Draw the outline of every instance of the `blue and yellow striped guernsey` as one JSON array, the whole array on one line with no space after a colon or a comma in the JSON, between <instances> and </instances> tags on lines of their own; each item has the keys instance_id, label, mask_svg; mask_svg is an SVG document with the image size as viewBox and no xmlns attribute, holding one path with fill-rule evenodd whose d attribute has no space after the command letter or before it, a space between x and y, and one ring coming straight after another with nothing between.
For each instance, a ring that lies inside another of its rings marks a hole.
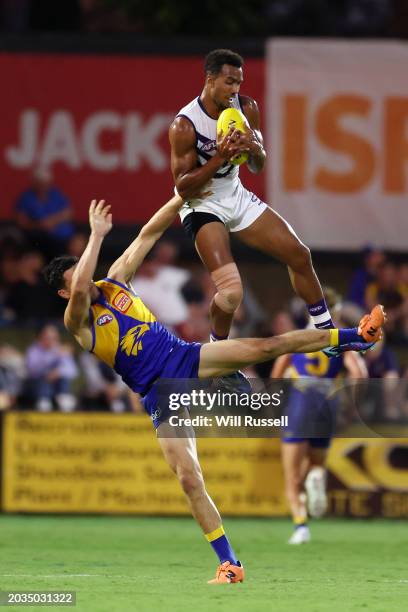
<instances>
[{"instance_id":1,"label":"blue and yellow striped guernsey","mask_svg":"<svg viewBox=\"0 0 408 612\"><path fill-rule=\"evenodd\" d=\"M100 293L98 299L90 305L90 319L93 341L91 352L115 370L132 390L144 395L161 373L170 353L176 345L182 342L161 325L136 294L125 285L113 279L106 278L95 283Z\"/></svg>"},{"instance_id":2,"label":"blue and yellow striped guernsey","mask_svg":"<svg viewBox=\"0 0 408 612\"><path fill-rule=\"evenodd\" d=\"M343 367L343 361L342 356L332 359L328 358L321 350L317 352L293 354L291 358L291 365L289 370L291 379L295 379L303 377L312 377L334 379L338 377Z\"/></svg>"}]
</instances>

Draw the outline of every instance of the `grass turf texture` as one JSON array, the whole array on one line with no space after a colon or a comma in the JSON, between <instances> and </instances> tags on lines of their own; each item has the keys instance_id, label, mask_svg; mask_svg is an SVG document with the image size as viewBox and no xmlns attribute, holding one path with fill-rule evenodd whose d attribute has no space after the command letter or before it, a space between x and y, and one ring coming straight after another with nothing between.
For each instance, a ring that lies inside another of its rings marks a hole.
<instances>
[{"instance_id":1,"label":"grass turf texture","mask_svg":"<svg viewBox=\"0 0 408 612\"><path fill-rule=\"evenodd\" d=\"M213 577L217 563L215 555L192 520L171 518L53 517L4 516L0 517L1 531L0 578L1 590L76 590L77 605L68 609L86 612L169 611L185 612L230 611L328 611L362 610L388 612L404 609L408 598L407 527L403 521L360 521L326 520L312 523L313 543L293 548L285 543L292 530L289 520L268 520L232 519L224 521L228 533L247 570L246 582L235 585L207 585L206 580ZM54 609L54 606L24 606L24 610Z\"/></svg>"}]
</instances>

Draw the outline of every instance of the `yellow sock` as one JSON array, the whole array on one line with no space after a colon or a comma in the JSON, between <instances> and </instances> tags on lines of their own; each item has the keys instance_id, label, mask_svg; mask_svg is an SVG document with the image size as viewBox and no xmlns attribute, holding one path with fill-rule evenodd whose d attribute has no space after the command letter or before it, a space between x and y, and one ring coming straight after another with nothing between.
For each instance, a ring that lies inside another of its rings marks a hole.
<instances>
[{"instance_id":1,"label":"yellow sock","mask_svg":"<svg viewBox=\"0 0 408 612\"><path fill-rule=\"evenodd\" d=\"M333 328L335 329L329 329L330 337L330 346L338 346L339 344L339 329Z\"/></svg>"}]
</instances>

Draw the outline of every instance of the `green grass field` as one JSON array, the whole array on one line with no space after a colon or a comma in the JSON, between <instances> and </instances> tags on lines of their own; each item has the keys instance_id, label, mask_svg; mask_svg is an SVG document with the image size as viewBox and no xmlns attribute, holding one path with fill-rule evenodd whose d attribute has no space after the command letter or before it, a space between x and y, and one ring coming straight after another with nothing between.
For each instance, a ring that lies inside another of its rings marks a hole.
<instances>
[{"instance_id":1,"label":"green grass field","mask_svg":"<svg viewBox=\"0 0 408 612\"><path fill-rule=\"evenodd\" d=\"M289 520L225 520L225 526L248 572L244 584L208 586L205 580L212 578L217 564L215 555L203 538L192 519L93 517L38 517L1 515L1 526L0 563L1 590L76 590L77 606L69 609L87 612L168 611L180 612L229 611L337 611L362 610L388 612L405 609L408 599L408 527L404 522L323 520L312 524L313 543L293 548L285 544L290 532ZM26 606L25 610L54 609L54 606Z\"/></svg>"}]
</instances>

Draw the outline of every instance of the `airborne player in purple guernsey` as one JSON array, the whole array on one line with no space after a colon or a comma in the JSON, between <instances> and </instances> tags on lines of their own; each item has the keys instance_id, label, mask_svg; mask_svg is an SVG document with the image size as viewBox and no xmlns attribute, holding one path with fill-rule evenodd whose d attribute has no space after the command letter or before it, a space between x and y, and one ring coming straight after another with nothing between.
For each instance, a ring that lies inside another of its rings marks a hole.
<instances>
[{"instance_id":1,"label":"airborne player in purple guernsey","mask_svg":"<svg viewBox=\"0 0 408 612\"><path fill-rule=\"evenodd\" d=\"M251 172L258 174L263 171L266 157L260 125L260 115L256 101L239 93L244 79L243 58L229 49L218 49L209 53L205 59L205 83L201 93L178 112L169 130L172 172L177 191L185 202L180 214L185 229L195 242L196 250L211 275L216 291L210 307L212 331L211 340L220 340L228 337L233 317L241 302L243 295L242 281L230 249L230 232L246 244L277 259L287 265L294 290L305 301L315 327L326 328L334 327L313 266L309 250L297 236L292 227L275 211L242 185L239 176L239 167L231 163L232 158L242 153L248 153L247 165ZM217 120L223 110L230 107L242 110L250 127L243 133L235 130L221 138L217 131ZM354 350L363 350L362 346L355 344Z\"/></svg>"}]
</instances>

